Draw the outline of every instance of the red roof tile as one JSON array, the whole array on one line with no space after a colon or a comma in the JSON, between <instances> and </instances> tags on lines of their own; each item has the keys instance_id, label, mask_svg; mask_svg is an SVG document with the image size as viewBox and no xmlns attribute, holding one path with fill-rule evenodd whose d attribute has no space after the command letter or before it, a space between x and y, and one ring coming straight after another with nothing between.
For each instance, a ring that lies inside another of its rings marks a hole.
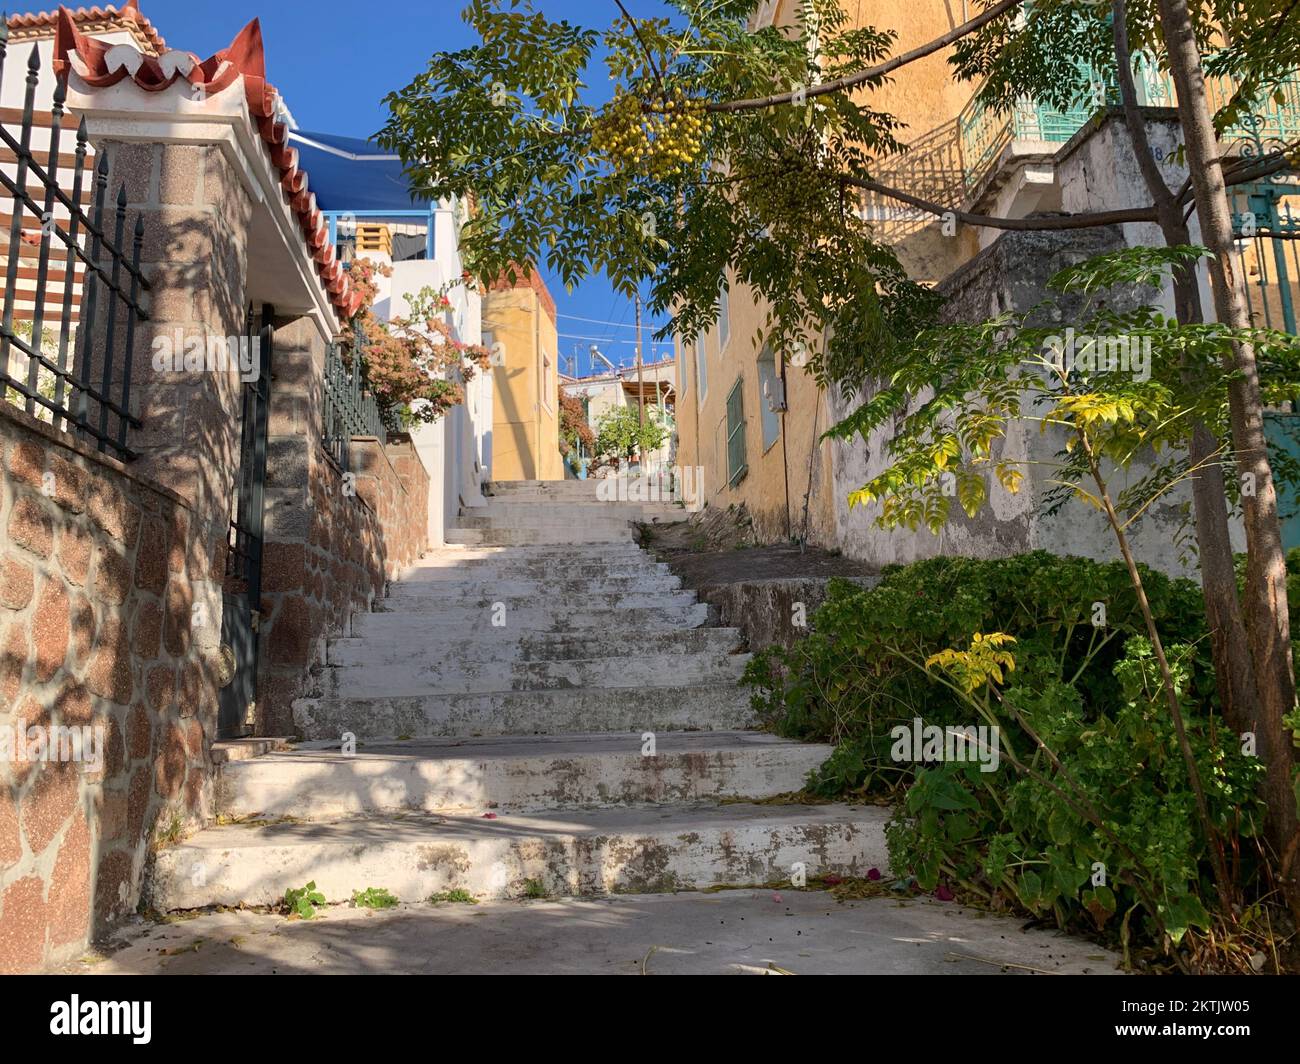
<instances>
[{"instance_id":1,"label":"red roof tile","mask_svg":"<svg viewBox=\"0 0 1300 1064\"><path fill-rule=\"evenodd\" d=\"M152 49L154 54L160 54L167 49L165 41L139 9L138 0L130 0L119 8L112 5L76 8L69 12L79 27L102 29L104 23L123 23L141 43ZM50 35L55 31L59 13L54 11L9 16L7 20L8 29L18 38Z\"/></svg>"},{"instance_id":2,"label":"red roof tile","mask_svg":"<svg viewBox=\"0 0 1300 1064\"><path fill-rule=\"evenodd\" d=\"M74 12L60 7L55 39L54 70L61 77L70 69L75 55L78 75L92 88L107 88L129 78L143 91L160 92L181 79L213 95L227 88L242 76L247 104L273 166L279 171L281 188L302 229L307 252L313 259L318 276L341 320L352 318L363 297L354 289L329 240L328 225L315 204L307 173L298 167L298 151L287 144L288 125L275 119L277 91L266 81L265 58L259 20L253 19L226 48L204 61L191 53L171 53L165 57L144 55L133 73L124 64L110 70L107 62L108 44L79 32ZM175 62L187 54L191 62Z\"/></svg>"}]
</instances>

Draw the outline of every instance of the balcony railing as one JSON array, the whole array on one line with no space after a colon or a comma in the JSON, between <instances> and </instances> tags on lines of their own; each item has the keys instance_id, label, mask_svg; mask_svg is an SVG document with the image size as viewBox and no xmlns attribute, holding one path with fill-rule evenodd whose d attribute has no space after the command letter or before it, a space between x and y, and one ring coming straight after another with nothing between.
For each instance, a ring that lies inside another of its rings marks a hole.
<instances>
[{"instance_id":1,"label":"balcony railing","mask_svg":"<svg viewBox=\"0 0 1300 1064\"><path fill-rule=\"evenodd\" d=\"M1103 105L1112 106L1121 102L1114 77L1087 69L1083 71L1096 91L1096 103L1084 102L1074 109L1059 111L1023 97L1001 114L982 105L978 91L957 118L963 162L963 182L967 196L973 194L984 181L1007 146L1015 142L1055 145L1067 143ZM1292 74L1260 103L1251 119L1226 129L1221 138L1227 152L1286 143L1300 136L1300 74ZM1176 93L1170 76L1139 55L1133 66L1139 105L1150 107L1176 107ZM1221 76L1206 78L1210 107L1217 112L1231 101L1239 83Z\"/></svg>"},{"instance_id":2,"label":"balcony railing","mask_svg":"<svg viewBox=\"0 0 1300 1064\"><path fill-rule=\"evenodd\" d=\"M329 345L326 356L324 402L324 446L345 473L350 469L350 446L352 438L358 436L375 437L386 443L387 430L380 408L368 388L356 354L363 342L361 331L358 327L354 332L353 353L350 366L345 363L341 346L336 343Z\"/></svg>"},{"instance_id":3,"label":"balcony railing","mask_svg":"<svg viewBox=\"0 0 1300 1064\"><path fill-rule=\"evenodd\" d=\"M883 184L906 191L947 208L957 209L971 202L1010 147L1016 144L1016 153L1051 152L1068 141L1094 116L1103 101L1108 107L1120 101L1114 79L1093 75L1087 78L1095 87L1096 104L1088 100L1071 109L1058 110L1024 97L1002 112L984 106L978 90L956 118L913 142L901 155L884 161L874 175ZM1225 131L1222 139L1225 152L1246 154L1268 151L1300 139L1300 72L1277 86L1249 117ZM936 221L930 214L905 208L890 198L867 194L862 205L865 216L876 224L883 239L899 240ZM1140 106L1174 107L1177 99L1170 77L1139 56L1133 68ZM1206 79L1211 106L1216 112L1229 103L1238 85L1226 76Z\"/></svg>"}]
</instances>

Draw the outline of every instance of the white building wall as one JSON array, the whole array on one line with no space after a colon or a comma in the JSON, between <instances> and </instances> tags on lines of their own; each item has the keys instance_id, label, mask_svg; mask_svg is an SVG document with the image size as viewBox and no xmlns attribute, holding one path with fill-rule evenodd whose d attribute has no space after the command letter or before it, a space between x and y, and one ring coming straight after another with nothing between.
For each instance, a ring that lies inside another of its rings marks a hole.
<instances>
[{"instance_id":1,"label":"white building wall","mask_svg":"<svg viewBox=\"0 0 1300 1064\"><path fill-rule=\"evenodd\" d=\"M430 477L428 540L435 546L445 543L445 533L462 507L483 505L482 486L490 477L492 406L492 375L478 370L464 387L465 402L431 425L419 426L412 434L413 443ZM385 318L400 317L409 311L406 297L428 287L438 289L461 277L463 268L458 246L458 228L453 207L447 204L434 212L434 259L391 262L392 277L383 279L376 305L378 315ZM454 337L469 345L482 342L481 295L460 283L446 293L452 305L447 317Z\"/></svg>"}]
</instances>

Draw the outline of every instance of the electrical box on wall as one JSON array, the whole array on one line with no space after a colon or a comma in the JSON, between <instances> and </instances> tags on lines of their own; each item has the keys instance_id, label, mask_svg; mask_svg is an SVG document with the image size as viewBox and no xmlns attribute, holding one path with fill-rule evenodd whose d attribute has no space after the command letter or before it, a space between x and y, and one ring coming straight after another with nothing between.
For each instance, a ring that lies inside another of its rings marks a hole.
<instances>
[{"instance_id":1,"label":"electrical box on wall","mask_svg":"<svg viewBox=\"0 0 1300 1064\"><path fill-rule=\"evenodd\" d=\"M787 408L784 382L778 377L767 378L764 384L764 396L770 411L775 412L784 412Z\"/></svg>"}]
</instances>

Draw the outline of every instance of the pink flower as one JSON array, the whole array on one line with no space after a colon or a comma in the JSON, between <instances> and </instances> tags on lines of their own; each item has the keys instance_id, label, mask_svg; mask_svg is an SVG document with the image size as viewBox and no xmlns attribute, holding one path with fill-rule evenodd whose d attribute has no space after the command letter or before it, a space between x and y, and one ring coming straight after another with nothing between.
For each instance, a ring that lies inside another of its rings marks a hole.
<instances>
[{"instance_id":1,"label":"pink flower","mask_svg":"<svg viewBox=\"0 0 1300 1064\"><path fill-rule=\"evenodd\" d=\"M874 867L868 870L866 877L869 881L878 881L882 878L882 874L878 868Z\"/></svg>"},{"instance_id":2,"label":"pink flower","mask_svg":"<svg viewBox=\"0 0 1300 1064\"><path fill-rule=\"evenodd\" d=\"M946 902L954 900L955 896L951 890L946 885L940 884L934 892L934 897L938 900Z\"/></svg>"}]
</instances>

